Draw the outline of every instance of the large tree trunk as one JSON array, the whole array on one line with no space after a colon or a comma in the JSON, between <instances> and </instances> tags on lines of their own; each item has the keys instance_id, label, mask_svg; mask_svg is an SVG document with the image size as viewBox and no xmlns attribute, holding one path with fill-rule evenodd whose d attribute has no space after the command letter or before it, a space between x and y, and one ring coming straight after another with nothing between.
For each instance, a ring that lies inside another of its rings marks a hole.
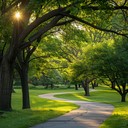
<instances>
[{"instance_id":1,"label":"large tree trunk","mask_svg":"<svg viewBox=\"0 0 128 128\"><path fill-rule=\"evenodd\" d=\"M82 82L82 87L83 87L85 92L85 96L90 96L89 87L89 82L88 84L87 80L83 81Z\"/></svg>"},{"instance_id":2,"label":"large tree trunk","mask_svg":"<svg viewBox=\"0 0 128 128\"><path fill-rule=\"evenodd\" d=\"M122 82L122 84L121 84L116 81L116 84L118 88L114 88L114 90L115 90L120 94L121 98L121 102L126 102L126 96L128 92L126 88L127 84L126 86L127 83L126 82Z\"/></svg>"},{"instance_id":3,"label":"large tree trunk","mask_svg":"<svg viewBox=\"0 0 128 128\"><path fill-rule=\"evenodd\" d=\"M8 111L12 110L11 103L12 86L13 80L13 63L8 61L7 57L5 55L1 63L0 72L0 110L7 111Z\"/></svg>"},{"instance_id":4,"label":"large tree trunk","mask_svg":"<svg viewBox=\"0 0 128 128\"><path fill-rule=\"evenodd\" d=\"M18 23L16 23L14 24L13 33L12 40L8 49L3 56L1 61L0 70L0 110L8 111L12 110L11 103L12 86L13 84L13 72L15 59L18 52L18 32L19 34L18 25L19 27Z\"/></svg>"},{"instance_id":5,"label":"large tree trunk","mask_svg":"<svg viewBox=\"0 0 128 128\"><path fill-rule=\"evenodd\" d=\"M27 109L30 108L30 101L29 94L28 79L28 74L29 64L29 60L33 52L35 51L36 47L34 47L30 49L29 48L20 52L17 56L17 60L15 64L15 66L20 76L22 89L22 107L23 109ZM27 52L26 56L25 57L25 52Z\"/></svg>"},{"instance_id":6,"label":"large tree trunk","mask_svg":"<svg viewBox=\"0 0 128 128\"><path fill-rule=\"evenodd\" d=\"M20 72L19 71L21 81L22 91L22 107L23 109L27 109L30 108L30 102L29 93L28 80L28 64L23 64L25 65L22 65Z\"/></svg>"},{"instance_id":7,"label":"large tree trunk","mask_svg":"<svg viewBox=\"0 0 128 128\"><path fill-rule=\"evenodd\" d=\"M23 109L27 109L30 108L30 101L29 94L28 79L28 72L29 64L27 61L26 63L21 61L22 62L16 63L15 62L15 67L18 72L20 76L22 91L22 107Z\"/></svg>"},{"instance_id":8,"label":"large tree trunk","mask_svg":"<svg viewBox=\"0 0 128 128\"><path fill-rule=\"evenodd\" d=\"M126 94L122 94L121 97L121 102L126 102Z\"/></svg>"},{"instance_id":9,"label":"large tree trunk","mask_svg":"<svg viewBox=\"0 0 128 128\"><path fill-rule=\"evenodd\" d=\"M75 90L78 90L78 86L79 85L75 84Z\"/></svg>"},{"instance_id":10,"label":"large tree trunk","mask_svg":"<svg viewBox=\"0 0 128 128\"><path fill-rule=\"evenodd\" d=\"M126 90L126 83L123 83L122 86L123 91L122 89L121 100L121 102L126 102L126 93L127 95Z\"/></svg>"},{"instance_id":11,"label":"large tree trunk","mask_svg":"<svg viewBox=\"0 0 128 128\"><path fill-rule=\"evenodd\" d=\"M111 81L111 88L114 89L115 89L115 81Z\"/></svg>"},{"instance_id":12,"label":"large tree trunk","mask_svg":"<svg viewBox=\"0 0 128 128\"><path fill-rule=\"evenodd\" d=\"M89 85L89 83L87 82L85 82L85 86L86 92L85 96L90 96Z\"/></svg>"}]
</instances>

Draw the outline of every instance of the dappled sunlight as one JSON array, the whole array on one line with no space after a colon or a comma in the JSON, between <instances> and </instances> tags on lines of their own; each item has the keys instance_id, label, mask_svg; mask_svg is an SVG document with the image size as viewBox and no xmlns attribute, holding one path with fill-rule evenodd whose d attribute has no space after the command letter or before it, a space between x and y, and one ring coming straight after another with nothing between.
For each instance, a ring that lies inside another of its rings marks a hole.
<instances>
[{"instance_id":1,"label":"dappled sunlight","mask_svg":"<svg viewBox=\"0 0 128 128\"><path fill-rule=\"evenodd\" d=\"M49 90L44 91L40 90L30 90L32 95L31 96L31 110L27 110L19 111L19 109L18 110L15 114L9 115L8 118L5 114L4 121L5 122L10 118L15 118L14 115L17 117L14 122L13 120L10 125L14 126L12 124L15 124L15 121L24 124L24 126L30 127L30 123L32 126L41 122L45 122L52 118L57 117L66 113L67 115L69 111L70 111L79 108L78 107L78 106L71 103L69 103L62 101L56 101L49 99L39 98L38 95L40 94L47 93L51 92ZM83 105L84 103L85 105L86 101L91 101L104 102L111 103L115 106L116 106L114 111L112 115L108 120L104 122L104 127L100 127L103 128L122 128L120 127L114 127L114 125L111 125L115 123L115 125L121 122L122 126L127 127L128 117L128 112L127 110L128 102L124 103L121 103L119 94L112 90L107 87L103 91L104 87L102 87L100 91L100 88L98 88L98 91L96 91L90 92L91 96L87 97L88 96L84 96L84 92L75 92L71 94L67 94L57 95L55 96L67 99L74 100L75 102L79 100L84 101ZM16 104L15 106L19 108L19 102L21 100L19 100L21 92L20 90L16 90L16 93L12 97L16 99L12 101ZM74 120L75 121L76 118L79 120L80 118L75 116L77 115L76 114L72 112L71 118L72 116L76 117ZM86 125L91 126L94 125L90 122L90 123ZM94 108L87 105L85 106L92 109ZM108 115L107 110L104 114L107 116ZM85 120L82 120L81 118L82 122L80 123L84 124ZM94 106L96 107L96 110L98 110L99 107L98 106ZM81 115L83 113L83 109L79 114ZM102 111L100 111L99 114L102 115ZM29 121L29 125L26 123L23 122L26 122ZM55 92L59 92L61 91L56 91L55 89ZM127 96L127 102L128 100L128 94ZM84 115L85 117L86 115L86 111ZM95 116L93 115L91 116L95 118ZM20 116L23 117L25 118L20 118ZM1 123L2 121L4 119L1 119ZM99 112L97 111L95 111L95 112ZM73 122L71 122L71 123L75 123ZM120 123L119 126L121 126ZM84 110L87 111L89 110ZM124 121L124 125L123 123Z\"/></svg>"},{"instance_id":2,"label":"dappled sunlight","mask_svg":"<svg viewBox=\"0 0 128 128\"><path fill-rule=\"evenodd\" d=\"M37 120L33 121L32 124L33 125L37 123L37 124L41 122L45 122L50 119L54 117L57 117L64 114L69 112L70 111L78 108L78 106L71 103L64 102L60 101L56 101L43 99L42 100L40 99L42 102L41 101L39 104L36 100L32 102L36 104L36 106L31 109L33 114L32 113L33 117L33 119L34 119L36 115L38 119L38 123ZM37 105L37 103L38 104L38 108Z\"/></svg>"},{"instance_id":3,"label":"dappled sunlight","mask_svg":"<svg viewBox=\"0 0 128 128\"><path fill-rule=\"evenodd\" d=\"M39 107L35 108L23 110L19 110L17 112L16 110L8 113L4 113L0 118L0 124L1 128L12 128L12 125L14 128L18 128L20 127L25 128L29 128L29 127L39 123L47 121L47 120L52 118L55 117L62 115L66 112L64 111L59 111L50 109L48 108Z\"/></svg>"},{"instance_id":4,"label":"dappled sunlight","mask_svg":"<svg viewBox=\"0 0 128 128\"><path fill-rule=\"evenodd\" d=\"M82 93L73 93L71 94L64 94L54 95L55 97L67 99L76 100L82 100L91 101L86 97L84 95L84 93L80 94Z\"/></svg>"},{"instance_id":5,"label":"dappled sunlight","mask_svg":"<svg viewBox=\"0 0 128 128\"><path fill-rule=\"evenodd\" d=\"M119 115L127 115L128 117L128 111L126 111L126 109L122 108L125 110L120 111L119 112L116 108L116 112L114 112L115 116L116 114ZM121 109L119 108L118 108L119 110Z\"/></svg>"},{"instance_id":6,"label":"dappled sunlight","mask_svg":"<svg viewBox=\"0 0 128 128\"><path fill-rule=\"evenodd\" d=\"M114 113L113 111L113 115L117 115L126 116L128 117L128 110L127 112L128 106L128 102L119 102L121 103L116 103L115 105L116 107Z\"/></svg>"},{"instance_id":7,"label":"dappled sunlight","mask_svg":"<svg viewBox=\"0 0 128 128\"><path fill-rule=\"evenodd\" d=\"M74 127L74 123L75 123L75 127L82 127L82 128L86 126L88 127L99 126L111 113L113 109L113 106L99 103L89 102L76 100L72 102L72 100L66 100L68 102L74 103L81 107L79 107L79 109L71 111L72 112L67 113L62 116L52 119L45 123L39 125L39 126L44 127L49 127L53 126L55 127L57 126L58 128L62 126L63 123L63 127ZM67 112L71 110L70 106L68 105L64 102L57 101L60 100L64 100L63 98L56 98L54 97L54 93L50 94L48 94L40 95L40 97L44 98L44 97L49 99L56 100L57 100L54 105L51 100L50 103L55 106L51 106L48 110L48 107L44 106L47 108L43 111L48 111L54 112L58 111L60 113ZM84 98L78 94L70 94L68 95L67 93L68 97L70 95L70 99L72 97L74 97L78 99L82 97L85 101L85 98ZM59 103L60 104L57 108L56 105ZM68 122L69 123L64 123L64 122ZM76 97L78 96L79 98ZM55 94L57 94L56 92ZM63 106L60 106L61 105ZM74 107L75 109L75 106Z\"/></svg>"},{"instance_id":8,"label":"dappled sunlight","mask_svg":"<svg viewBox=\"0 0 128 128\"><path fill-rule=\"evenodd\" d=\"M128 114L114 114L104 122L105 123L101 125L100 128L128 128Z\"/></svg>"},{"instance_id":9,"label":"dappled sunlight","mask_svg":"<svg viewBox=\"0 0 128 128\"><path fill-rule=\"evenodd\" d=\"M80 99L78 100L82 100L91 101L89 99L84 96L82 96L79 94L73 94L74 97L75 95L75 97Z\"/></svg>"},{"instance_id":10,"label":"dappled sunlight","mask_svg":"<svg viewBox=\"0 0 128 128\"><path fill-rule=\"evenodd\" d=\"M104 123L105 124L102 124L100 128L128 128L128 109L127 105L128 107L128 102L120 102L114 103L113 101L113 104L115 108L111 116L109 116L111 117L107 119Z\"/></svg>"},{"instance_id":11,"label":"dappled sunlight","mask_svg":"<svg viewBox=\"0 0 128 128\"><path fill-rule=\"evenodd\" d=\"M68 112L72 110L78 108L74 106L75 107L67 106L61 106L63 107L52 108L52 110L59 111L63 111Z\"/></svg>"},{"instance_id":12,"label":"dappled sunlight","mask_svg":"<svg viewBox=\"0 0 128 128\"><path fill-rule=\"evenodd\" d=\"M68 112L77 108L76 106L72 107L74 106L60 106L58 107L49 107L51 108L47 107L43 107L33 108L32 110L36 111L34 110L39 111L43 111L41 112L46 111L53 111L64 112Z\"/></svg>"},{"instance_id":13,"label":"dappled sunlight","mask_svg":"<svg viewBox=\"0 0 128 128\"><path fill-rule=\"evenodd\" d=\"M32 100L32 104L36 104L36 101L34 100Z\"/></svg>"},{"instance_id":14,"label":"dappled sunlight","mask_svg":"<svg viewBox=\"0 0 128 128\"><path fill-rule=\"evenodd\" d=\"M78 106L74 104L65 102L63 101L57 101L45 99L39 99L41 98L37 99L33 99L31 102L33 107L32 106L32 110L37 111L43 111L41 112L48 111L52 111L50 112L54 111L57 111L61 113L69 112L70 111L78 108ZM37 106L38 103L38 108Z\"/></svg>"}]
</instances>

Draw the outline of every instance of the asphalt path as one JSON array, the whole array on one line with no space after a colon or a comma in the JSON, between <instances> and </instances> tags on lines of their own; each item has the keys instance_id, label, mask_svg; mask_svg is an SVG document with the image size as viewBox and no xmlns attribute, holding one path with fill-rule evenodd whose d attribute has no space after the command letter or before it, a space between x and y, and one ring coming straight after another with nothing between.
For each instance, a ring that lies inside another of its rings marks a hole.
<instances>
[{"instance_id":1,"label":"asphalt path","mask_svg":"<svg viewBox=\"0 0 128 128\"><path fill-rule=\"evenodd\" d=\"M64 93L48 93L50 94L45 94L39 95L39 97L54 100L56 100L68 102L76 104L80 106L79 108L63 115L53 119L48 120L47 122L36 125L30 128L97 128L111 115L114 108L112 105L108 104L94 102L80 101L66 100L68 99L58 98L54 97L54 95L61 94L66 94ZM70 93L72 92L67 92Z\"/></svg>"}]
</instances>

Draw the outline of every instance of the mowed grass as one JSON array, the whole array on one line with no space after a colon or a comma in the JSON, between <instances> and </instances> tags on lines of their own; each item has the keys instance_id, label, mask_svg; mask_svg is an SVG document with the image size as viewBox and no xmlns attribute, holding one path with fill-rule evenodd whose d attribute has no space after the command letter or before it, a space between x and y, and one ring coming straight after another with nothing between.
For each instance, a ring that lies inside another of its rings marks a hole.
<instances>
[{"instance_id":1,"label":"mowed grass","mask_svg":"<svg viewBox=\"0 0 128 128\"><path fill-rule=\"evenodd\" d=\"M111 89L106 86L102 86L95 89L96 91L91 91L91 96L87 97L84 96L84 91L80 91L84 89L81 89L77 91L73 89L57 89L53 90L49 89L45 90L39 87L39 88L30 89L31 109L23 110L21 108L21 89L16 89L16 93L13 94L12 102L13 110L12 112L7 112L2 115L0 115L0 128L28 128L36 124L44 122L51 118L59 116L74 109L78 108L78 106L70 103L54 101L52 100L43 99L38 97L39 94L47 93L62 92L73 92L73 94L69 94L57 95L57 97L68 99L77 100L82 100L96 102L101 102L105 103L112 104L115 108L112 114L100 127L101 128L128 128L128 95L127 98L127 102L123 103L120 102L120 97L117 92Z\"/></svg>"},{"instance_id":2,"label":"mowed grass","mask_svg":"<svg viewBox=\"0 0 128 128\"><path fill-rule=\"evenodd\" d=\"M97 87L95 90L97 91L92 91L90 94L92 95L87 97L84 96L84 92L78 93L68 94L56 95L56 97L68 99L77 100L82 100L94 102L100 102L110 104L112 104L115 108L112 114L100 127L101 128L128 128L128 93L127 95L126 102L120 102L121 100L121 98L119 94L110 88L106 86L100 86L102 87Z\"/></svg>"},{"instance_id":3,"label":"mowed grass","mask_svg":"<svg viewBox=\"0 0 128 128\"><path fill-rule=\"evenodd\" d=\"M21 105L22 107L21 100L21 89L15 89L16 93L13 93L12 100L13 111L11 112L6 112L2 115L0 115L0 128L29 128L29 127L34 125L40 123L44 122L51 118L59 116L72 110L78 108L78 106L74 104L65 102L54 101L52 100L43 99L38 97L39 94L48 93L52 92L69 91L69 90L46 90L40 88L38 89L30 89L31 108L32 109L22 110ZM75 91L71 89L70 90L70 91Z\"/></svg>"}]
</instances>

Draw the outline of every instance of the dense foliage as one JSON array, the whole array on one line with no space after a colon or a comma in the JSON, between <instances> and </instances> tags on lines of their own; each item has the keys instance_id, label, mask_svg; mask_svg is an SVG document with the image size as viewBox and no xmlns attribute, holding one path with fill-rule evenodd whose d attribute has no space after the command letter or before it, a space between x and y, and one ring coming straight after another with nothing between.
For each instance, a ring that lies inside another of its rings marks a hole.
<instances>
[{"instance_id":1,"label":"dense foliage","mask_svg":"<svg viewBox=\"0 0 128 128\"><path fill-rule=\"evenodd\" d=\"M0 1L0 28L2 33L0 35L0 44L1 42L0 51L0 83L0 110L12 110L11 103L11 96L12 92L13 80L14 68L18 71L21 81L22 90L23 94L23 108L30 108L29 98L28 83L28 76L29 62L33 59L32 57L34 52L39 45L39 44L44 42L46 37L52 33L56 33L56 31L61 30L61 35L65 35L66 31L63 30L68 27L63 28L62 26L71 23L79 29L70 31L76 33L80 31L86 32L86 34L89 40L88 43L92 41L89 39L94 39L94 35L92 33L91 37L88 36L88 32L94 33L96 29L97 30L103 31L106 33L110 33L110 36L115 36L115 34L121 37L128 38L127 31L128 31L127 22L127 16L128 4L127 0L120 1L118 0L102 0L104 1L96 0L54 0L50 1L44 0L10 0ZM70 40L72 44L70 46L66 44L67 48L62 49L62 51L57 50L60 54L56 56L58 57L63 56L68 62L73 63L73 61L78 52L77 44L74 48L76 49L72 48L73 44L72 37L77 41L83 39L76 36L71 35L66 37L66 39L61 39L61 41L65 41ZM56 60L55 59L47 60L47 66ZM68 52L69 52L68 56L61 51ZM88 78L85 83L87 83L92 80ZM18 12L15 16L13 12ZM48 71L44 71L40 73L50 72ZM52 52L50 54L55 57L55 54L51 54ZM49 55L49 54L45 55L44 58ZM60 63L63 65L60 60L58 64ZM120 26L120 22L122 23ZM68 50L68 46L70 47Z\"/></svg>"}]
</instances>

